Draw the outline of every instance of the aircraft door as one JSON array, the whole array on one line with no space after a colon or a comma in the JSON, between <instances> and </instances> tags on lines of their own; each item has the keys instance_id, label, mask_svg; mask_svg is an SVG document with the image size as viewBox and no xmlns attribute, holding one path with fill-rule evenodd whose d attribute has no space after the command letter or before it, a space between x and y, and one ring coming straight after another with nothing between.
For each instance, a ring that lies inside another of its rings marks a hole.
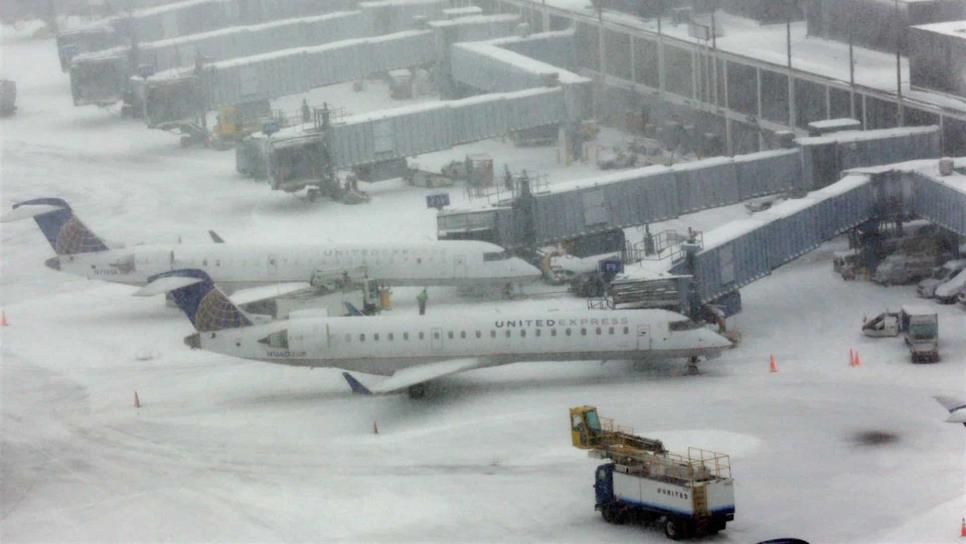
<instances>
[{"instance_id":1,"label":"aircraft door","mask_svg":"<svg viewBox=\"0 0 966 544\"><path fill-rule=\"evenodd\" d=\"M442 348L442 338L443 332L441 328L437 327L433 327L431 330L431 351L440 351Z\"/></svg>"},{"instance_id":2,"label":"aircraft door","mask_svg":"<svg viewBox=\"0 0 966 544\"><path fill-rule=\"evenodd\" d=\"M454 277L461 278L466 277L467 273L466 256L464 255L454 255L453 260L453 273Z\"/></svg>"},{"instance_id":3,"label":"aircraft door","mask_svg":"<svg viewBox=\"0 0 966 544\"><path fill-rule=\"evenodd\" d=\"M652 347L651 334L649 325L637 325L637 349L642 350L650 350Z\"/></svg>"}]
</instances>

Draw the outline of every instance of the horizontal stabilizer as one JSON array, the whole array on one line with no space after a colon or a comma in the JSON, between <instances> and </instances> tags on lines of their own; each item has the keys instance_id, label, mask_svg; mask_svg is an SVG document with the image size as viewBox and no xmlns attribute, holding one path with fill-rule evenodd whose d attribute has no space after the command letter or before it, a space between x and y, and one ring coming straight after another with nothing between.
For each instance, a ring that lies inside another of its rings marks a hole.
<instances>
[{"instance_id":1,"label":"horizontal stabilizer","mask_svg":"<svg viewBox=\"0 0 966 544\"><path fill-rule=\"evenodd\" d=\"M63 209L62 207L48 204L38 204L34 205L22 205L16 208L11 211L0 216L0 223L7 223L35 217L36 216Z\"/></svg>"},{"instance_id":2,"label":"horizontal stabilizer","mask_svg":"<svg viewBox=\"0 0 966 544\"><path fill-rule=\"evenodd\" d=\"M380 394L396 392L421 383L445 376L484 366L478 359L454 359L435 363L420 365L403 369L396 372L390 377L373 387L369 388L373 393Z\"/></svg>"},{"instance_id":3,"label":"horizontal stabilizer","mask_svg":"<svg viewBox=\"0 0 966 544\"><path fill-rule=\"evenodd\" d=\"M958 409L966 407L966 401L959 399L951 397L945 396L934 396L935 400L941 404L946 409L951 412Z\"/></svg>"},{"instance_id":4,"label":"horizontal stabilizer","mask_svg":"<svg viewBox=\"0 0 966 544\"><path fill-rule=\"evenodd\" d=\"M173 290L192 285L202 282L202 279L192 277L174 276L170 276L157 279L135 292L133 296L140 296L147 297L169 292Z\"/></svg>"},{"instance_id":5,"label":"horizontal stabilizer","mask_svg":"<svg viewBox=\"0 0 966 544\"><path fill-rule=\"evenodd\" d=\"M353 376L347 372L343 372L342 374L344 378L347 382L351 389L353 393L358 394L370 395L373 393L367 388Z\"/></svg>"},{"instance_id":6,"label":"horizontal stabilizer","mask_svg":"<svg viewBox=\"0 0 966 544\"><path fill-rule=\"evenodd\" d=\"M364 316L364 314L348 301L344 301L343 304L347 311L347 315L352 316Z\"/></svg>"},{"instance_id":7,"label":"horizontal stabilizer","mask_svg":"<svg viewBox=\"0 0 966 544\"><path fill-rule=\"evenodd\" d=\"M235 291L229 298L235 305L245 305L266 300L270 300L306 289L310 287L309 282L286 282L244 289Z\"/></svg>"}]
</instances>

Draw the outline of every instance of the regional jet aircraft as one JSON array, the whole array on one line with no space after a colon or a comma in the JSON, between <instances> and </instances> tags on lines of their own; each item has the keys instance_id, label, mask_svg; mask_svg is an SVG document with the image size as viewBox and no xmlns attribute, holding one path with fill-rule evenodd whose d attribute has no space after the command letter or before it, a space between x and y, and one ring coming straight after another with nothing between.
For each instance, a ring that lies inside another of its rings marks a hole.
<instances>
[{"instance_id":1,"label":"regional jet aircraft","mask_svg":"<svg viewBox=\"0 0 966 544\"><path fill-rule=\"evenodd\" d=\"M356 280L368 277L389 285L429 285L504 286L508 283L531 281L540 278L539 269L494 244L478 241L439 241L384 243L337 243L310 245L280 244L267 245L214 243L208 244L139 245L127 248L111 249L75 216L67 202L59 198L42 198L14 204L14 211L4 217L3 222L32 217L58 255L46 261L48 267L89 278L134 285L144 285L148 277L162 272L184 268L201 268L227 291L272 284L311 282L315 278L342 278L345 274ZM216 242L221 239L212 233Z\"/></svg>"},{"instance_id":2,"label":"regional jet aircraft","mask_svg":"<svg viewBox=\"0 0 966 544\"><path fill-rule=\"evenodd\" d=\"M694 358L717 355L732 344L727 339L677 313L661 310L630 310L528 311L502 316L466 313L448 315L440 313L431 316L331 317L318 315L290 316L288 320L260 323L237 308L214 284L202 269L169 271L152 278L148 287L162 285L199 331L184 340L189 346L241 358L298 366L335 368L390 376L375 386L367 387L350 374L343 373L355 393L390 393L407 389L412 397L422 396L425 381L472 369L526 361Z\"/></svg>"}]
</instances>

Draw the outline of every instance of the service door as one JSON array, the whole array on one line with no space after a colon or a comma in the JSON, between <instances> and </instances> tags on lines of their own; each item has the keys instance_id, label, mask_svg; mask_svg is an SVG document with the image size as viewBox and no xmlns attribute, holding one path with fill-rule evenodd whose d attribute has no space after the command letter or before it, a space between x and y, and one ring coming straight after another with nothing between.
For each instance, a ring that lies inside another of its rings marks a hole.
<instances>
[{"instance_id":1,"label":"service door","mask_svg":"<svg viewBox=\"0 0 966 544\"><path fill-rule=\"evenodd\" d=\"M453 274L455 278L463 278L467 276L467 270L466 259L465 255L454 255L453 262Z\"/></svg>"},{"instance_id":2,"label":"service door","mask_svg":"<svg viewBox=\"0 0 966 544\"><path fill-rule=\"evenodd\" d=\"M637 350L650 350L652 347L650 325L637 325Z\"/></svg>"},{"instance_id":3,"label":"service door","mask_svg":"<svg viewBox=\"0 0 966 544\"><path fill-rule=\"evenodd\" d=\"M441 351L442 347L443 337L443 333L442 328L437 327L433 327L430 332L431 338L431 351Z\"/></svg>"}]
</instances>

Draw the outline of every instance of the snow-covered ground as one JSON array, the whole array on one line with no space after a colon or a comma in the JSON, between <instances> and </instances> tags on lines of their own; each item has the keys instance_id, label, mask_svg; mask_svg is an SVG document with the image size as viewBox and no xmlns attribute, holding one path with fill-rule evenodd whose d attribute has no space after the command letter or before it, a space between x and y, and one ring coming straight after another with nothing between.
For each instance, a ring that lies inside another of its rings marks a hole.
<instances>
[{"instance_id":1,"label":"snow-covered ground","mask_svg":"<svg viewBox=\"0 0 966 544\"><path fill-rule=\"evenodd\" d=\"M688 376L681 362L636 367L630 363L535 363L475 371L438 381L419 402L400 395L363 399L350 394L338 371L288 368L189 350L181 341L192 329L184 317L158 300L131 297L132 288L78 279L43 267L52 251L32 222L3 224L0 305L11 325L2 330L0 450L0 540L5 542L114 541L462 541L665 541L658 531L606 525L593 510L593 461L569 445L567 409L574 404L597 404L603 414L678 449L691 445L731 453L737 493L737 519L712 542L747 542L794 535L816 542L959 542L959 519L966 511L963 427L942 422L946 415L931 395L966 395L966 313L958 306L940 306L943 362L913 366L899 339L870 340L858 334L862 317L914 300L914 290L843 281L831 273L831 252L844 244L835 241L743 290L745 311L732 321L744 334L740 347L704 364L701 376ZM434 238L435 211L424 208L425 191L391 183L375 187L371 204L352 207L326 201L313 203L236 176L231 153L179 149L176 137L119 117L116 111L72 107L66 76L59 72L53 41L6 41L1 44L6 73L19 83L18 115L2 120L2 206L39 196L64 196L95 233L125 242L205 239L209 227L231 241L290 239L296 241ZM553 149L518 149L494 140L418 159L428 164L488 151L498 163L547 173L557 180L587 177L592 166L558 166ZM471 302L505 312L518 308L582 306L580 299L460 302L449 290L431 290L430 312L458 312ZM344 105L354 112L390 104L385 87L375 84L359 95L346 86L316 91L310 100ZM414 290L398 289L395 313L414 312ZM859 437L874 430L895 436L892 442L868 446ZM709 229L712 216L729 221L737 210L694 220ZM848 366L848 349L861 352L862 367ZM780 372L768 373L768 355L775 354ZM144 406L132 407L135 390Z\"/></svg>"}]
</instances>

